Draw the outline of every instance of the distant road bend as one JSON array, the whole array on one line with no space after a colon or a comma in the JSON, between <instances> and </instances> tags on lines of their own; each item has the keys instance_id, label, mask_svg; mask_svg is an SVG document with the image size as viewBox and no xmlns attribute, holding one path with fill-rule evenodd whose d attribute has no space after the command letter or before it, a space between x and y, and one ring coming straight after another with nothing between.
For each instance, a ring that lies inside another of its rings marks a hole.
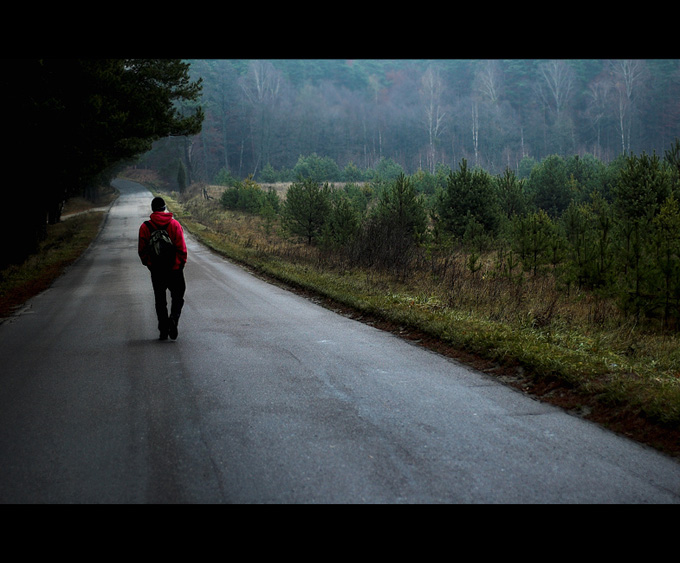
<instances>
[{"instance_id":1,"label":"distant road bend","mask_svg":"<svg viewBox=\"0 0 680 563\"><path fill-rule=\"evenodd\" d=\"M208 250L188 236L187 292L178 341L158 341L149 274L136 257L137 228L149 216L151 195L139 184L118 179L114 183L121 193L93 246L48 290L30 301L20 314L0 324L0 503L680 503L680 464L670 458L498 383L492 378L374 328L336 314L284 289L265 283Z\"/></svg>"}]
</instances>

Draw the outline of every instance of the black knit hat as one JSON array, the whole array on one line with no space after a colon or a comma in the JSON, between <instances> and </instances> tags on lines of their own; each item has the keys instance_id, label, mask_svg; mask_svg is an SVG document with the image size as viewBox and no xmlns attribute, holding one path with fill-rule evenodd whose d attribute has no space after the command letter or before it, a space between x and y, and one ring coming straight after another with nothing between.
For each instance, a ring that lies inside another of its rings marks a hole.
<instances>
[{"instance_id":1,"label":"black knit hat","mask_svg":"<svg viewBox=\"0 0 680 563\"><path fill-rule=\"evenodd\" d=\"M152 211L156 212L159 211L165 211L166 207L165 201L161 198L159 197L155 197L152 201L151 205Z\"/></svg>"}]
</instances>

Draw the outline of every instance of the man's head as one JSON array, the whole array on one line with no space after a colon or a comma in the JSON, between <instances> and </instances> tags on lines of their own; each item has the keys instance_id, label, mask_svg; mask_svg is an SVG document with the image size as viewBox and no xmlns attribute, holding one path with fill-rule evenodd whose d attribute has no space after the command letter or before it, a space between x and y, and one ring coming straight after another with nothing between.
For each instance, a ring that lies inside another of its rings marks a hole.
<instances>
[{"instance_id":1,"label":"man's head","mask_svg":"<svg viewBox=\"0 0 680 563\"><path fill-rule=\"evenodd\" d=\"M156 197L152 200L151 207L153 212L161 212L166 210L166 206L165 202L162 198L158 197Z\"/></svg>"}]
</instances>

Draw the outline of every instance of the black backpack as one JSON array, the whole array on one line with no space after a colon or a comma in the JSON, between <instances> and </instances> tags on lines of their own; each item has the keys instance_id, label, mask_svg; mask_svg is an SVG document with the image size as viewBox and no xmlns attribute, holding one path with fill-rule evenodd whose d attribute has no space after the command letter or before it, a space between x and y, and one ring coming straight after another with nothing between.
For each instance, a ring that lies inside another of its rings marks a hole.
<instances>
[{"instance_id":1,"label":"black backpack","mask_svg":"<svg viewBox=\"0 0 680 563\"><path fill-rule=\"evenodd\" d=\"M156 228L150 220L145 222L151 233L148 254L151 263L151 267L155 269L171 269L175 263L176 253L176 249L166 229Z\"/></svg>"}]
</instances>

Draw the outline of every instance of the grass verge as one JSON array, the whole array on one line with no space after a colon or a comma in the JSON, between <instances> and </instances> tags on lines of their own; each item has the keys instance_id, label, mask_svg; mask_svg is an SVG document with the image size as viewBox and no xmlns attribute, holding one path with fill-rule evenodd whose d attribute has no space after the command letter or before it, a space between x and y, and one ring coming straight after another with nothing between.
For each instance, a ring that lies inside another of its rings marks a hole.
<instances>
[{"instance_id":1,"label":"grass verge","mask_svg":"<svg viewBox=\"0 0 680 563\"><path fill-rule=\"evenodd\" d=\"M372 324L472 366L518 389L674 456L680 457L680 341L677 334L658 334L623 323L600 328L568 320L575 315L573 307L545 322L546 316L553 316L552 305L547 305L539 285L525 287L516 315L504 315L474 303L483 287L482 279L476 277L473 289L455 288L462 293L469 294L467 302L458 296L455 301L438 285L411 275L408 282L350 266L330 267L309 247L281 241L258 217L221 210L218 205L193 198L182 204L169 193L162 196L185 228L210 248L262 276L302 293L336 311ZM511 308L505 297L493 296L498 308Z\"/></svg>"},{"instance_id":2,"label":"grass verge","mask_svg":"<svg viewBox=\"0 0 680 563\"><path fill-rule=\"evenodd\" d=\"M80 198L75 198L66 203L61 222L47 227L47 237L41 244L38 252L28 257L23 263L9 266L0 272L0 320L11 316L28 300L51 286L54 281L88 248L99 232L106 212L98 209L110 205L116 196L116 192L104 188L96 202L90 202Z\"/></svg>"}]
</instances>

